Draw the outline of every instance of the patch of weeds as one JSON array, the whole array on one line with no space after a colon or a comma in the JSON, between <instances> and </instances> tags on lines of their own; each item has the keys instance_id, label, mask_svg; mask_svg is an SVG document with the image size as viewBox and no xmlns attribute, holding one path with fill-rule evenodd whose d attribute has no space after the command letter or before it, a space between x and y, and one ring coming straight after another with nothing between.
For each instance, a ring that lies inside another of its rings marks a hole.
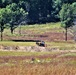
<instances>
[{"instance_id":1,"label":"patch of weeds","mask_svg":"<svg viewBox=\"0 0 76 75\"><path fill-rule=\"evenodd\" d=\"M50 63L51 61L51 59L50 58L42 59L36 58L34 59L33 59L29 62L32 63Z\"/></svg>"}]
</instances>

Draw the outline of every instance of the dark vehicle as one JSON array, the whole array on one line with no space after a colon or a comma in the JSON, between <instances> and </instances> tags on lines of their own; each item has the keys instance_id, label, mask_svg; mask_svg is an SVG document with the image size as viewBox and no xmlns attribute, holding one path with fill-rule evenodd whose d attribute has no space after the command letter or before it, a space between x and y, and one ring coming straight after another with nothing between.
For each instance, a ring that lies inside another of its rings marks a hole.
<instances>
[{"instance_id":1,"label":"dark vehicle","mask_svg":"<svg viewBox=\"0 0 76 75\"><path fill-rule=\"evenodd\" d=\"M37 42L35 43L39 46L41 46L45 47L45 42L43 41L39 41L41 42Z\"/></svg>"}]
</instances>

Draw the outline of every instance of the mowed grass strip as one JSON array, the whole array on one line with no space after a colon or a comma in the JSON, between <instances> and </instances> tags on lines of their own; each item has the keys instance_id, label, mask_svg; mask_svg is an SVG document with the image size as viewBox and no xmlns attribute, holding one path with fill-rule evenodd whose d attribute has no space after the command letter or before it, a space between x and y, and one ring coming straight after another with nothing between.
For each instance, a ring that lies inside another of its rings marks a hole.
<instances>
[{"instance_id":1,"label":"mowed grass strip","mask_svg":"<svg viewBox=\"0 0 76 75\"><path fill-rule=\"evenodd\" d=\"M60 56L63 57L69 57L73 56L76 57L76 52L72 53L68 52L70 53L67 53Z\"/></svg>"},{"instance_id":2,"label":"mowed grass strip","mask_svg":"<svg viewBox=\"0 0 76 75\"><path fill-rule=\"evenodd\" d=\"M59 52L29 52L17 51L0 51L0 56L35 56L46 55L50 54L51 55L59 54Z\"/></svg>"},{"instance_id":3,"label":"mowed grass strip","mask_svg":"<svg viewBox=\"0 0 76 75\"><path fill-rule=\"evenodd\" d=\"M35 46L36 45L35 42L20 42L8 41L0 41L0 45L9 46Z\"/></svg>"},{"instance_id":4,"label":"mowed grass strip","mask_svg":"<svg viewBox=\"0 0 76 75\"><path fill-rule=\"evenodd\" d=\"M76 50L76 43L73 41L59 41L61 42L57 41L59 42L46 42L47 46L47 47L52 48L58 48L60 50Z\"/></svg>"}]
</instances>

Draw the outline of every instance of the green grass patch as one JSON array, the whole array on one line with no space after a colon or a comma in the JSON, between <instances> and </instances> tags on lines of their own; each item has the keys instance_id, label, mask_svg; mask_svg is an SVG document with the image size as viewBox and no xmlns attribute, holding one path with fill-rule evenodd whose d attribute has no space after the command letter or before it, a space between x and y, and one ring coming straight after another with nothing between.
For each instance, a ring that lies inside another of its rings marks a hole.
<instances>
[{"instance_id":1,"label":"green grass patch","mask_svg":"<svg viewBox=\"0 0 76 75\"><path fill-rule=\"evenodd\" d=\"M19 51L21 52L13 51L0 51L0 56L33 56L46 55L48 54L53 55L58 53L60 52L23 52Z\"/></svg>"},{"instance_id":2,"label":"green grass patch","mask_svg":"<svg viewBox=\"0 0 76 75\"><path fill-rule=\"evenodd\" d=\"M35 46L36 45L35 42L19 42L7 41L0 41L0 45L9 46Z\"/></svg>"},{"instance_id":3,"label":"green grass patch","mask_svg":"<svg viewBox=\"0 0 76 75\"><path fill-rule=\"evenodd\" d=\"M14 35L13 35L10 33L10 29L5 29L4 34L6 33L8 36L15 36L15 35L18 36L20 35L18 35L20 30L22 31L20 32L25 32L25 34L29 34L27 33L32 31L34 34L43 34L43 33L52 31L53 32L61 32L65 30L61 27L61 23L59 22L57 23L50 23L42 24L28 25L22 25L21 27L17 27L14 31Z\"/></svg>"},{"instance_id":4,"label":"green grass patch","mask_svg":"<svg viewBox=\"0 0 76 75\"><path fill-rule=\"evenodd\" d=\"M55 31L62 31L58 28L61 28L60 22L56 23L52 23L40 24L31 25L21 26L21 29L24 30L30 30L35 32L36 33L43 33L47 31L51 31L51 29L55 29L53 30L58 29ZM18 27L18 29L19 29L19 28Z\"/></svg>"},{"instance_id":5,"label":"green grass patch","mask_svg":"<svg viewBox=\"0 0 76 75\"><path fill-rule=\"evenodd\" d=\"M64 41L60 42L48 42L46 43L48 46L49 47L53 48L51 47L55 48L54 47L59 49L60 50L76 50L76 43L72 41L69 41L65 42L67 41Z\"/></svg>"},{"instance_id":6,"label":"green grass patch","mask_svg":"<svg viewBox=\"0 0 76 75\"><path fill-rule=\"evenodd\" d=\"M76 56L76 52L72 53L73 52L69 53L71 52L67 53L60 56L63 57L70 56L68 57L72 56Z\"/></svg>"}]
</instances>

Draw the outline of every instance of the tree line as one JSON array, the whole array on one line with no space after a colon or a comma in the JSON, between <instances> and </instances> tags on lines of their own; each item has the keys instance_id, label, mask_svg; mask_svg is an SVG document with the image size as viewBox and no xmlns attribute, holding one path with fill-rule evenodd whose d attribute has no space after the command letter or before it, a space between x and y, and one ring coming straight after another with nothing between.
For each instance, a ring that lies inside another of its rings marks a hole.
<instances>
[{"instance_id":1,"label":"tree line","mask_svg":"<svg viewBox=\"0 0 76 75\"><path fill-rule=\"evenodd\" d=\"M24 21L25 24L27 22L28 24L37 23L41 23L52 22L56 22L61 21L62 25L66 30L67 32L67 28L71 26L73 22L73 15L76 14L75 10L76 11L75 7L76 9L76 0L0 0L0 25L1 39L2 41L2 35L5 28L8 27L10 28L12 34L13 34L13 30L17 27ZM67 33L66 34L67 36Z\"/></svg>"}]
</instances>

